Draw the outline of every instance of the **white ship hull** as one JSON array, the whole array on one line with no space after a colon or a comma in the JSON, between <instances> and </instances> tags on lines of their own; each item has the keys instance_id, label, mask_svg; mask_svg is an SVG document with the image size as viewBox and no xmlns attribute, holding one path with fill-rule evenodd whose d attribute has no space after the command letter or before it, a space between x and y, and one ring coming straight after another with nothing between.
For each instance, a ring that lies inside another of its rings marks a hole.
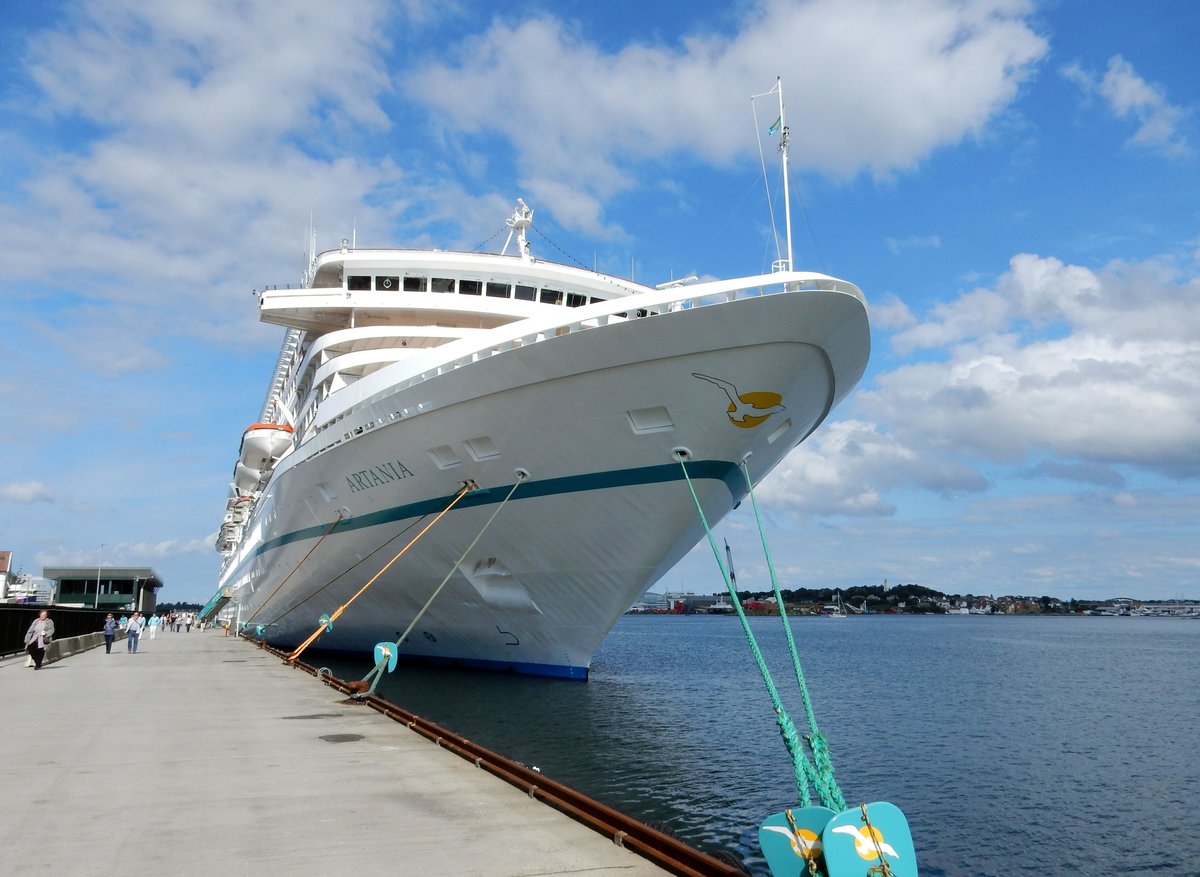
<instances>
[{"instance_id":1,"label":"white ship hull","mask_svg":"<svg viewBox=\"0 0 1200 877\"><path fill-rule=\"evenodd\" d=\"M862 375L869 352L869 333L862 293L842 280L790 273L662 291L642 287L574 309L531 304L530 316L417 353L396 352L396 359L294 415L296 441L249 496L237 485L218 546L227 557L217 594L230 595L245 629L282 648L296 647L319 627L319 618L352 601L312 648L369 655L376 643L396 641L415 618L419 620L400 648L401 657L543 675L585 679L593 652L620 615L703 537L704 532L680 462L682 456L711 526L735 507L746 493L743 459L755 484L819 424ZM282 356L268 411L294 411L281 400L323 395L315 388L332 367L320 365L325 335L308 330L309 353L295 353L291 390L279 382L289 358ZM308 289L264 299L264 318L295 326L341 301L339 290ZM393 559L470 481L478 485L397 559ZM413 312L434 296L404 298ZM457 306L460 298L445 295L436 302ZM542 264L537 271L576 271Z\"/></svg>"}]
</instances>

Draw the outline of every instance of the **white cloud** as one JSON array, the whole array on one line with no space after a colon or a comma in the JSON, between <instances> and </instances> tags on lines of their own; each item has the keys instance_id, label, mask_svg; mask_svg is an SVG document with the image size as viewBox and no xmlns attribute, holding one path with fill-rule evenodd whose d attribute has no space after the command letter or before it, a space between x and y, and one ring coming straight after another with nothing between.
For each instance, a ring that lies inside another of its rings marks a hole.
<instances>
[{"instance_id":1,"label":"white cloud","mask_svg":"<svg viewBox=\"0 0 1200 877\"><path fill-rule=\"evenodd\" d=\"M207 554L212 553L216 538L215 532L209 536L201 539L183 540L171 539L153 543L139 542L125 544L119 547L123 556L146 558L171 558L180 554L191 553Z\"/></svg>"},{"instance_id":2,"label":"white cloud","mask_svg":"<svg viewBox=\"0 0 1200 877\"><path fill-rule=\"evenodd\" d=\"M878 300L871 303L870 310L871 325L875 328L893 330L909 328L917 322L916 318L906 304L893 293L888 292L881 296Z\"/></svg>"},{"instance_id":3,"label":"white cloud","mask_svg":"<svg viewBox=\"0 0 1200 877\"><path fill-rule=\"evenodd\" d=\"M545 15L513 25L498 19L490 29L426 64L404 83L410 97L442 112L446 125L474 135L500 131L514 145L520 174L536 199L557 185L587 192L576 212L555 208L560 221L595 232L605 230L595 205L632 184L635 163L684 150L712 163L727 163L755 149L747 106L749 95L765 91L782 75L795 164L844 178L865 171L881 177L912 167L934 149L978 134L1012 99L1048 46L1025 22L1032 6L1022 0L862 2L764 0L748 8L734 36L693 35L674 45L639 43L610 52L587 40L575 26ZM770 98L758 113L763 130L778 113Z\"/></svg>"},{"instance_id":4,"label":"white cloud","mask_svg":"<svg viewBox=\"0 0 1200 877\"><path fill-rule=\"evenodd\" d=\"M6 484L0 484L0 501L22 504L28 504L38 502L54 503L54 496L52 491L48 486L36 480L21 482L14 482Z\"/></svg>"},{"instance_id":5,"label":"white cloud","mask_svg":"<svg viewBox=\"0 0 1200 877\"><path fill-rule=\"evenodd\" d=\"M877 425L859 420L842 420L826 424L785 459L762 485L759 495L764 502L810 514L861 516L891 515L896 507L883 495L896 488L917 487L947 496L978 492L986 487L986 480L973 468L920 449L917 443L906 444L894 435L882 432Z\"/></svg>"},{"instance_id":6,"label":"white cloud","mask_svg":"<svg viewBox=\"0 0 1200 877\"><path fill-rule=\"evenodd\" d=\"M6 108L17 131L24 121L40 152L20 186L0 201L0 235L7 241L6 288L20 289L25 307L11 315L15 325L45 344L38 354L60 354L84 368L114 374L158 371L172 359L180 335L231 344L267 334L247 320L250 287L298 281L302 271L306 224L312 212L326 245L356 225L376 241L384 236L398 214L419 203L426 215L436 212L442 190L435 181L412 182L390 159L362 157L361 140L386 130L391 123L378 102L391 88L386 65L379 63L389 6L365 1L337 11L321 0L300 0L285 5L217 0L179 5L118 0L72 4L61 21L30 36L24 86L38 97Z\"/></svg>"},{"instance_id":7,"label":"white cloud","mask_svg":"<svg viewBox=\"0 0 1200 877\"><path fill-rule=\"evenodd\" d=\"M926 236L916 236L900 239L889 237L884 240L889 251L894 255L899 255L906 251L916 249L939 249L942 241L938 235L928 235Z\"/></svg>"},{"instance_id":8,"label":"white cloud","mask_svg":"<svg viewBox=\"0 0 1200 877\"><path fill-rule=\"evenodd\" d=\"M1007 305L999 294L985 289L976 289L962 295L956 301L935 305L933 312L934 319L914 324L896 335L892 342L895 349L903 354L924 348L942 347L964 338L981 336L994 332L1002 325Z\"/></svg>"},{"instance_id":9,"label":"white cloud","mask_svg":"<svg viewBox=\"0 0 1200 877\"><path fill-rule=\"evenodd\" d=\"M1014 546L1010 551L1015 554L1042 554L1046 553L1047 549L1045 545L1037 543L1027 543L1022 545Z\"/></svg>"},{"instance_id":10,"label":"white cloud","mask_svg":"<svg viewBox=\"0 0 1200 877\"><path fill-rule=\"evenodd\" d=\"M136 0L107 0L103 3L82 3L67 28L42 35L31 44L32 75L56 114L77 114L107 127L138 131L156 150L183 142L202 146L204 151L239 151L311 124L363 123L385 126L386 119L373 97L386 85L386 73L370 59L382 44L379 34L385 6L377 2L360 2L335 11L320 0L295 0L284 5L216 0L185 4L150 4ZM315 54L312 39L319 33L322 52Z\"/></svg>"},{"instance_id":11,"label":"white cloud","mask_svg":"<svg viewBox=\"0 0 1200 877\"><path fill-rule=\"evenodd\" d=\"M935 307L926 321L898 333L893 340L901 351L929 345L944 348L944 361L912 363L878 377L875 388L861 392L858 402L883 420L899 442L977 454L994 461L1017 461L1030 454L1047 454L1071 461L1130 466L1180 477L1200 477L1200 333L1200 277L1179 277L1162 260L1138 264L1114 263L1098 271L1024 253L1011 259L1010 269L991 290L972 290L953 302ZM1092 478L1101 478L1102 469L1086 469Z\"/></svg>"},{"instance_id":12,"label":"white cloud","mask_svg":"<svg viewBox=\"0 0 1200 877\"><path fill-rule=\"evenodd\" d=\"M1106 71L1099 77L1074 63L1063 68L1061 72L1069 80L1079 85L1086 95L1100 95L1114 115L1122 119L1132 118L1139 125L1129 142L1134 145L1157 150L1169 155L1182 155L1191 152L1186 139L1178 129L1186 114L1185 110L1170 103L1161 88L1142 79L1134 70L1133 66L1119 54L1109 59Z\"/></svg>"}]
</instances>

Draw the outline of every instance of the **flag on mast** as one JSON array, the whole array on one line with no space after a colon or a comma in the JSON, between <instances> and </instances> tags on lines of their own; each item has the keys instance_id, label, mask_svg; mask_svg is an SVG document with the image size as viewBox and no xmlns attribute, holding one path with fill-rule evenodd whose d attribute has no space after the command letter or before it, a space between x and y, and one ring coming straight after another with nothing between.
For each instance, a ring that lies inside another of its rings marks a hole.
<instances>
[{"instance_id":1,"label":"flag on mast","mask_svg":"<svg viewBox=\"0 0 1200 877\"><path fill-rule=\"evenodd\" d=\"M770 125L768 131L769 135L773 135L779 132L781 125L782 117L780 116Z\"/></svg>"}]
</instances>

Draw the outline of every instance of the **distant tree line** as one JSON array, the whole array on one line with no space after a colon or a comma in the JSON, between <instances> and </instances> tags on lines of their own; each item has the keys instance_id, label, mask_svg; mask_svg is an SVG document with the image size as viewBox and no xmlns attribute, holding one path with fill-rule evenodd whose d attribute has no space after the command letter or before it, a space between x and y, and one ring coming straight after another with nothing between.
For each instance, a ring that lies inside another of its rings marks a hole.
<instances>
[{"instance_id":1,"label":"distant tree line","mask_svg":"<svg viewBox=\"0 0 1200 877\"><path fill-rule=\"evenodd\" d=\"M156 603L156 613L163 614L170 612L197 612L202 608L202 604L198 603L183 602L165 603Z\"/></svg>"},{"instance_id":2,"label":"distant tree line","mask_svg":"<svg viewBox=\"0 0 1200 877\"><path fill-rule=\"evenodd\" d=\"M882 585L841 588L808 588L780 589L786 605L824 606L833 603L839 592L843 602L855 608L874 612L899 611L914 613L944 613L946 604L972 606L982 602L992 605L1002 604L1023 607L1023 611L1066 614L1078 613L1092 609L1107 602L1102 600L1072 600L1062 601L1050 596L1006 596L997 598L989 595L961 594L948 594L914 583L894 585L885 590ZM739 600L761 600L772 595L762 592L738 591Z\"/></svg>"}]
</instances>

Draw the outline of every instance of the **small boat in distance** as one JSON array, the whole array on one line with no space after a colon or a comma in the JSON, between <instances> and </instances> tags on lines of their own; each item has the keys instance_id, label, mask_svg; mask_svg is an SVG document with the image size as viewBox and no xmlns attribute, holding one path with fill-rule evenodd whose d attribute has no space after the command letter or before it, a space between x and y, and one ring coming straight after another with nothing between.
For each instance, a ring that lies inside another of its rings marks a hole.
<instances>
[{"instance_id":1,"label":"small boat in distance","mask_svg":"<svg viewBox=\"0 0 1200 877\"><path fill-rule=\"evenodd\" d=\"M823 614L832 618L845 618L847 615L846 609L844 605L839 591L835 591L834 602L823 607Z\"/></svg>"},{"instance_id":2,"label":"small boat in distance","mask_svg":"<svg viewBox=\"0 0 1200 877\"><path fill-rule=\"evenodd\" d=\"M726 615L734 613L735 607L730 603L726 597L722 596L716 601L708 606L706 610L706 614L721 615Z\"/></svg>"},{"instance_id":3,"label":"small boat in distance","mask_svg":"<svg viewBox=\"0 0 1200 877\"><path fill-rule=\"evenodd\" d=\"M727 615L735 612L735 607L725 596L721 596L706 609L707 614ZM736 574L733 563L731 550L727 538L724 542L727 561L726 567L730 589L736 594Z\"/></svg>"}]
</instances>

